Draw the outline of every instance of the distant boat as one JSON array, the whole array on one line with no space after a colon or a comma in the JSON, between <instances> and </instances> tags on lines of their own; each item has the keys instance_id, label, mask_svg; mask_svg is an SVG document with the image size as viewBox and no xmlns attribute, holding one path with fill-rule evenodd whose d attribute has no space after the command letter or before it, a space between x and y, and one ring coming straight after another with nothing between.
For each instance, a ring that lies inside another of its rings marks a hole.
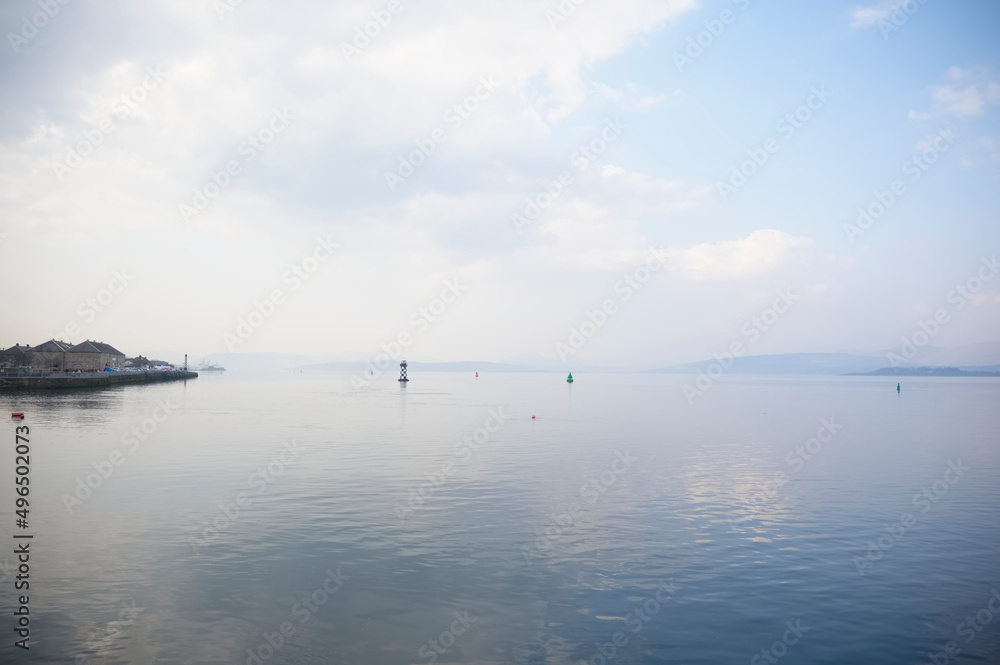
<instances>
[{"instance_id":1,"label":"distant boat","mask_svg":"<svg viewBox=\"0 0 1000 665\"><path fill-rule=\"evenodd\" d=\"M572 373L569 373L567 380L567 383L573 383L574 381L574 377L573 379Z\"/></svg>"},{"instance_id":2,"label":"distant boat","mask_svg":"<svg viewBox=\"0 0 1000 665\"><path fill-rule=\"evenodd\" d=\"M215 372L226 371L224 367L212 364L203 363L194 369L197 371L210 372Z\"/></svg>"}]
</instances>

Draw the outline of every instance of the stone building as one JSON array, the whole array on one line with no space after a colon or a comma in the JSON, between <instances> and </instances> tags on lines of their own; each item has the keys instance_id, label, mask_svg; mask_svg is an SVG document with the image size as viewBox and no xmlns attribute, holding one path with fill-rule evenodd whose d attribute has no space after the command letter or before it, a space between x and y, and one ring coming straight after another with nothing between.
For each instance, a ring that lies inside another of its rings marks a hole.
<instances>
[{"instance_id":1,"label":"stone building","mask_svg":"<svg viewBox=\"0 0 1000 665\"><path fill-rule=\"evenodd\" d=\"M25 355L30 347L21 347L18 342L14 347L10 347L6 349L0 349L0 368L8 369L13 368L19 368L28 365L25 361Z\"/></svg>"},{"instance_id":2,"label":"stone building","mask_svg":"<svg viewBox=\"0 0 1000 665\"><path fill-rule=\"evenodd\" d=\"M107 369L124 367L125 355L110 345L98 342L86 341L74 346L62 341L50 340L36 347L16 345L0 351L0 368L25 368L29 367L33 370L54 371L100 371Z\"/></svg>"},{"instance_id":3,"label":"stone building","mask_svg":"<svg viewBox=\"0 0 1000 665\"><path fill-rule=\"evenodd\" d=\"M57 341L53 339L34 347L29 347L26 356L26 364L34 369L38 369L46 371L60 371L64 368L65 362L65 352L71 348L70 344L61 341Z\"/></svg>"},{"instance_id":4,"label":"stone building","mask_svg":"<svg viewBox=\"0 0 1000 665\"><path fill-rule=\"evenodd\" d=\"M70 370L99 371L110 368L119 368L124 366L125 355L110 345L87 340L66 350L64 354L64 369Z\"/></svg>"}]
</instances>

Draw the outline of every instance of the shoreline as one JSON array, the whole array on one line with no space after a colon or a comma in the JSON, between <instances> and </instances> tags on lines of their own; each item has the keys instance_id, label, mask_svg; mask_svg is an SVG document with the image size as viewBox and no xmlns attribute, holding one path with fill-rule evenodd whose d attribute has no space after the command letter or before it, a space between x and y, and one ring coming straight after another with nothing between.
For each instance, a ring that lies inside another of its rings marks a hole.
<instances>
[{"instance_id":1,"label":"shoreline","mask_svg":"<svg viewBox=\"0 0 1000 665\"><path fill-rule=\"evenodd\" d=\"M103 372L86 375L54 374L39 376L6 376L0 372L0 392L23 391L39 391L96 388L120 385L139 384L184 380L197 378L199 373L188 371L158 371L156 372Z\"/></svg>"}]
</instances>

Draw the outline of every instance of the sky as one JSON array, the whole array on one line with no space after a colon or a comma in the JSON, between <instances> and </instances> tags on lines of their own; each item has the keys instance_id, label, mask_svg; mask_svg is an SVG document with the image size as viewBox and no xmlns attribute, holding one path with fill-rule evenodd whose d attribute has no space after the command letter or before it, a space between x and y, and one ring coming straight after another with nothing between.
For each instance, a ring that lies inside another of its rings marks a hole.
<instances>
[{"instance_id":1,"label":"sky","mask_svg":"<svg viewBox=\"0 0 1000 665\"><path fill-rule=\"evenodd\" d=\"M9 0L0 14L0 346L91 339L112 344L127 354L196 358L227 351L295 353L347 361L380 353L426 361L502 361L529 353L572 363L636 365L691 361L726 352L738 341L744 354L848 351L866 353L1000 341L1000 224L1000 5L987 0L839 2L647 0L513 0L454 3L395 0L267 3L256 0Z\"/></svg>"}]
</instances>

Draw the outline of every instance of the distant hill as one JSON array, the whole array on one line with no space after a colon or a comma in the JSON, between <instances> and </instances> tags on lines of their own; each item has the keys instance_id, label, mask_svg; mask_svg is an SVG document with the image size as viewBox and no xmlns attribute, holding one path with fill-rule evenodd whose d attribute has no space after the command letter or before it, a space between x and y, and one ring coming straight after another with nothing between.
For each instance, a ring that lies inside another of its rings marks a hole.
<instances>
[{"instance_id":1,"label":"distant hill","mask_svg":"<svg viewBox=\"0 0 1000 665\"><path fill-rule=\"evenodd\" d=\"M762 355L736 358L725 372L737 374L808 374L831 375L858 372L870 372L886 366L888 362L883 356L865 356L843 353L803 353L797 354ZM668 373L689 374L702 372L718 362L712 358L696 362L662 367L648 371L655 373Z\"/></svg>"},{"instance_id":2,"label":"distant hill","mask_svg":"<svg viewBox=\"0 0 1000 665\"><path fill-rule=\"evenodd\" d=\"M201 359L204 362L221 366L230 371L271 371L288 369L318 360L317 358L304 355L273 353L216 353Z\"/></svg>"},{"instance_id":3,"label":"distant hill","mask_svg":"<svg viewBox=\"0 0 1000 665\"><path fill-rule=\"evenodd\" d=\"M553 358L549 358L536 354L521 354L514 356L503 359L502 364L523 367L538 371L561 371L566 365L560 360Z\"/></svg>"},{"instance_id":4,"label":"distant hill","mask_svg":"<svg viewBox=\"0 0 1000 665\"><path fill-rule=\"evenodd\" d=\"M938 367L960 367L975 366L979 367L1000 365L1000 342L985 342L949 348L934 347L930 346L919 349L916 354L907 365L925 367L933 366ZM899 349L893 349L877 355L885 357L891 351L899 354Z\"/></svg>"},{"instance_id":5,"label":"distant hill","mask_svg":"<svg viewBox=\"0 0 1000 665\"><path fill-rule=\"evenodd\" d=\"M852 353L803 353L747 356L734 359L725 372L733 374L784 375L890 375L874 373L884 370L894 375L917 376L944 376L941 371L965 372L954 376L989 376L1000 371L1000 343L983 343L948 349L924 347L916 357L923 361L906 363L897 370L889 366L888 352L874 354ZM538 355L523 354L508 358L502 362L468 361L438 362L409 361L411 371L450 372L537 373L541 372L630 373L695 374L706 371L719 361L710 358L695 362L639 367L621 367L562 361ZM326 371L364 371L366 364L357 354L315 356L281 353L216 353L204 359L231 370L268 371L288 369ZM394 360L386 371L395 371L399 362ZM906 370L921 372L916 374L900 374ZM938 358L951 361L938 363Z\"/></svg>"},{"instance_id":6,"label":"distant hill","mask_svg":"<svg viewBox=\"0 0 1000 665\"><path fill-rule=\"evenodd\" d=\"M911 376L964 377L989 377L1000 378L1000 372L976 371L968 371L954 367L900 367L898 368L883 368L869 373L848 373L847 376Z\"/></svg>"},{"instance_id":7,"label":"distant hill","mask_svg":"<svg viewBox=\"0 0 1000 665\"><path fill-rule=\"evenodd\" d=\"M407 361L410 372L463 372L524 373L564 373L568 372L613 373L622 371L620 369L572 364L541 367L502 363L473 361L435 362ZM360 371L365 369L366 362L329 362L296 366L291 369L317 371ZM393 361L385 371L398 370L398 361Z\"/></svg>"},{"instance_id":8,"label":"distant hill","mask_svg":"<svg viewBox=\"0 0 1000 665\"><path fill-rule=\"evenodd\" d=\"M465 361L433 363L429 362L412 361L407 363L410 371L443 372L469 372L486 371L502 373L519 372L535 372L547 371L503 363ZM366 362L330 362L301 365L292 368L298 370L325 371L359 371L364 370L367 364ZM385 371L398 370L399 361L392 361Z\"/></svg>"},{"instance_id":9,"label":"distant hill","mask_svg":"<svg viewBox=\"0 0 1000 665\"><path fill-rule=\"evenodd\" d=\"M746 356L735 359L725 372L733 374L762 374L865 375L882 375L874 373L884 370L890 373L896 373L897 369L891 367L887 352L876 354L833 353L806 353ZM953 349L929 348L923 349L928 357L957 359L963 362L937 364L936 362L908 363L901 365L898 370L917 370L924 373L910 374L910 376L941 376L945 374L926 373L933 369L966 372L955 376L978 375L988 376L993 372L1000 371L1000 365L993 362L1000 344L988 343L964 346ZM658 373L697 374L718 363L714 358L690 363L664 366L648 371Z\"/></svg>"}]
</instances>

